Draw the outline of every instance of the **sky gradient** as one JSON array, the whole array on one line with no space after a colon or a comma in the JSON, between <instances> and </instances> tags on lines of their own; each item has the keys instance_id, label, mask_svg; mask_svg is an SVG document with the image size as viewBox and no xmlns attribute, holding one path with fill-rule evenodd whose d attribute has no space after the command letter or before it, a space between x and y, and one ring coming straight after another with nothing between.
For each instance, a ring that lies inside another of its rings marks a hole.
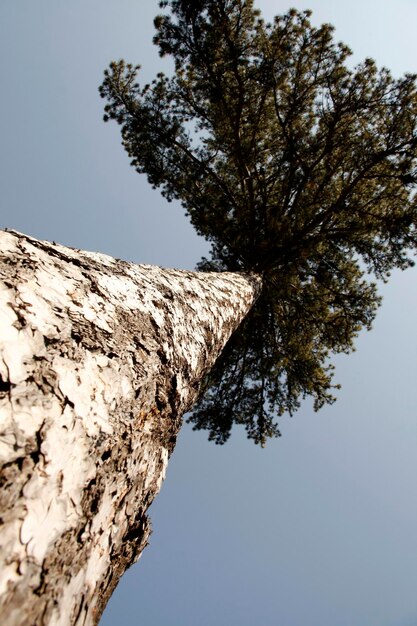
<instances>
[{"instance_id":1,"label":"sky gradient","mask_svg":"<svg viewBox=\"0 0 417 626\"><path fill-rule=\"evenodd\" d=\"M125 575L103 615L102 626L417 626L417 424L416 397L417 375L417 270L402 273L394 272L390 283L381 287L384 300L371 333L361 333L355 354L336 358L336 381L342 384L338 402L314 415L309 402L291 419L284 416L280 422L283 438L269 442L264 451L246 440L238 429L228 444L219 448L185 424L170 462L164 487L150 510L154 532L140 562ZM102 123L102 102L96 92L109 61L120 58L143 65L141 81L147 82L160 69L168 71L170 62L160 60L151 42L153 33L152 18L159 11L156 0L0 0L0 71L2 76L0 167L0 227L14 228L31 235L141 263L152 263L168 267L193 268L208 245L195 235L178 204L169 204L133 171L121 147L118 127ZM354 50L354 64L369 55L398 75L417 71L417 4L411 0L393 2L316 0L290 3L297 8L312 8L314 23L332 22L337 36ZM267 19L291 6L279 0L257 0Z\"/></svg>"}]
</instances>

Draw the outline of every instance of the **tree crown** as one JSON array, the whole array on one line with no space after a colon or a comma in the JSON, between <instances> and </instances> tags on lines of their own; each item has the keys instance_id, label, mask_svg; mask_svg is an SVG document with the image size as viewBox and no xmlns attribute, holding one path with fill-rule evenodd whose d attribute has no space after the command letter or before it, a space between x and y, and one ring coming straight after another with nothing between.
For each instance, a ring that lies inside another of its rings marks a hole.
<instances>
[{"instance_id":1,"label":"tree crown","mask_svg":"<svg viewBox=\"0 0 417 626\"><path fill-rule=\"evenodd\" d=\"M274 416L297 409L303 397L313 396L316 409L333 400L330 353L349 352L361 327L370 327L380 300L369 274L386 280L391 269L410 267L416 246L417 205L414 190L417 179L417 104L416 77L410 74L396 80L385 67L379 71L371 58L351 70L347 65L350 48L333 40L333 27L327 24L317 28L310 23L311 12L292 10L266 25L250 0L165 0L159 5L169 11L155 18L155 41L161 55L171 55L176 66L172 77L159 74L149 86L136 83L137 68L122 61L112 63L99 90L106 100L105 119L115 119L122 127L123 144L135 168L169 199L180 199L198 233L212 242L211 258L200 263L199 268L261 273L265 285L254 309L228 343L220 359L203 384L201 400L191 416L196 428L209 428L210 438L221 444L228 438L234 422L244 424L251 439L263 444L269 436L280 435Z\"/></svg>"}]
</instances>

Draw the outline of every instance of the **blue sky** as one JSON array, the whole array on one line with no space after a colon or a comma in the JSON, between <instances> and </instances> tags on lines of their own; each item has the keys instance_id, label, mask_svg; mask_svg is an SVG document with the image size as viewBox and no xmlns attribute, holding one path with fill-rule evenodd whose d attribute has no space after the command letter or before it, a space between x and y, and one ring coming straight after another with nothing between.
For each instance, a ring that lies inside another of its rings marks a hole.
<instances>
[{"instance_id":1,"label":"blue sky","mask_svg":"<svg viewBox=\"0 0 417 626\"><path fill-rule=\"evenodd\" d=\"M281 420L282 438L259 450L238 431L223 448L208 443L204 433L194 433L185 425L169 465L167 481L151 509L154 532L141 560L123 578L102 619L101 626L255 626L413 626L417 625L417 440L416 397L417 373L417 270L393 274L390 283L381 289L385 299L372 331L360 336L355 354L336 358L336 380L342 384L338 402L314 415L308 402L292 419L285 417ZM160 60L152 45L152 18L158 11L156 0L2 0L0 4L0 69L3 87L0 102L0 225L76 247L99 251L136 262L192 268L207 248L205 242L197 238L178 205L170 205L129 167L128 157L122 151L117 127L102 123L102 102L96 92L106 65L119 57L143 65L143 81L170 65ZM417 71L417 4L411 0L393 2L313 0L309 3L291 2L298 8L312 8L314 22L330 21L336 28L336 36L355 50L354 63L369 55L396 74ZM267 19L290 8L282 0L257 1Z\"/></svg>"}]
</instances>

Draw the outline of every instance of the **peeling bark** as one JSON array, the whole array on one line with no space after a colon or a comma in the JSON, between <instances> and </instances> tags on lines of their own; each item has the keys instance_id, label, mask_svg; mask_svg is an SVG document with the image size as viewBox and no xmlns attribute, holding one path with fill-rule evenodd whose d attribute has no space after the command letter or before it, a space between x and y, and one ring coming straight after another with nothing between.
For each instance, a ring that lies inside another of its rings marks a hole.
<instances>
[{"instance_id":1,"label":"peeling bark","mask_svg":"<svg viewBox=\"0 0 417 626\"><path fill-rule=\"evenodd\" d=\"M96 625L106 603L124 570L139 558L151 532L146 510L159 490L183 415L196 398L200 381L257 297L261 280L255 276L190 272L135 265L100 254L79 251L37 240L12 231L0 233L0 613L4 626Z\"/></svg>"}]
</instances>

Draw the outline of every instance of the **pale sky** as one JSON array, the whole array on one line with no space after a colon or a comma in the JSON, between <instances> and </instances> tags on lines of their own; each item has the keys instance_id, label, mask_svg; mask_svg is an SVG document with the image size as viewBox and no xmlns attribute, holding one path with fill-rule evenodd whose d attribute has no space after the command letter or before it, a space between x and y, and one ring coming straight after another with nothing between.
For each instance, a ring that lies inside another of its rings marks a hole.
<instances>
[{"instance_id":1,"label":"pale sky","mask_svg":"<svg viewBox=\"0 0 417 626\"><path fill-rule=\"evenodd\" d=\"M239 430L223 448L207 442L205 432L194 433L185 425L169 465L167 479L151 510L154 532L141 560L125 575L101 620L104 626L417 626L417 330L417 270L401 273L397 272L382 290L384 302L372 331L361 335L354 354L336 359L336 380L342 384L338 402L315 415L308 404L292 418L281 419L282 439L271 441L264 450L253 446ZM131 169L120 145L119 129L101 122L103 104L96 91L108 62L121 57L143 65L143 81L170 65L161 62L151 44L153 16L158 12L157 0L0 0L0 67L2 90L0 101L0 224L39 237L144 263L192 269L207 246L197 238L177 205L170 205ZM257 0L267 19L292 7L314 9L313 22L333 22L337 37L354 49L354 63L370 55L398 75L417 71L417 1L325 0L285 3L281 0Z\"/></svg>"}]
</instances>

